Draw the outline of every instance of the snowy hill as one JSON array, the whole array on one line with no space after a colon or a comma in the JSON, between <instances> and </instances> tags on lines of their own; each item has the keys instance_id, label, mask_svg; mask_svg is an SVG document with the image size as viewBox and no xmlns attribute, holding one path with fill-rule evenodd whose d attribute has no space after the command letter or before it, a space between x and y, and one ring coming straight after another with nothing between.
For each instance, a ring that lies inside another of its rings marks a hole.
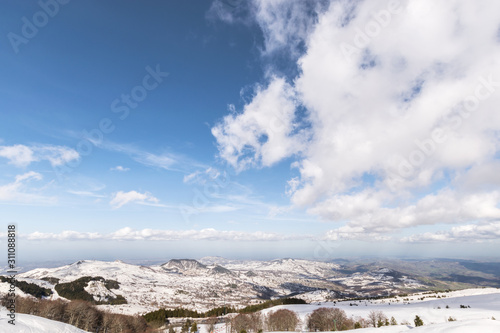
<instances>
[{"instance_id":1,"label":"snowy hill","mask_svg":"<svg viewBox=\"0 0 500 333\"><path fill-rule=\"evenodd\" d=\"M191 272L195 273L200 270L204 270L208 267L195 260L191 259L173 259L160 266L165 270L171 272L182 273Z\"/></svg>"},{"instance_id":2,"label":"snowy hill","mask_svg":"<svg viewBox=\"0 0 500 333\"><path fill-rule=\"evenodd\" d=\"M203 311L222 306L242 307L257 302L261 299L270 299L280 297L299 297L309 302L323 302L336 299L382 296L423 291L438 287L443 290L451 287L455 289L474 286L453 282L445 282L451 277L443 275L443 280L434 279L436 264L443 265L454 276L472 276L474 272L468 271L459 263L447 261L439 262L435 261L423 262L404 261L348 262L342 261L326 262L298 259L280 259L267 261L245 260L233 260L216 257L207 257L199 260L189 259L173 259L163 264L146 266L129 264L121 261L106 262L91 260L81 260L69 265L53 268L38 268L18 275L18 279L54 290L53 298L60 297L55 290L55 284L69 283L83 277L91 278L84 290L98 300L107 300L123 296L128 304L98 306L110 311L128 314L145 313L162 307L167 308L183 307L194 310ZM479 280L495 282L494 277L489 273L477 272ZM0 282L0 291L4 288ZM425 271L426 275L418 275Z\"/></svg>"},{"instance_id":3,"label":"snowy hill","mask_svg":"<svg viewBox=\"0 0 500 333\"><path fill-rule=\"evenodd\" d=\"M373 292L385 294L399 290L417 289L424 287L411 277L388 269L347 275L339 272L339 264L295 259L283 259L268 261L237 261L211 257L199 261L191 259L174 259L160 265L145 266L133 265L120 261L108 262L89 260L81 260L69 265L55 268L38 268L19 275L18 279L44 286L53 290L55 285L47 282L58 279L58 283L67 283L83 277L97 277L118 282L119 286L115 289L106 288L103 281L93 281L84 289L97 300L112 298L121 295L127 300L128 304L110 306L106 305L99 306L114 312L121 312L131 314L146 312L162 307L171 308L182 307L204 311L218 306L229 305L235 307L245 306L258 299L291 296L314 300L319 297L324 300L347 296L353 297L368 296ZM52 297L58 297L56 291Z\"/></svg>"},{"instance_id":4,"label":"snowy hill","mask_svg":"<svg viewBox=\"0 0 500 333\"><path fill-rule=\"evenodd\" d=\"M394 317L398 323L406 322L413 326L413 321L416 315L423 319L424 326L416 328L402 325L370 329L355 330L358 332L403 332L413 328L412 332L500 332L500 322L491 318L500 319L500 289L494 288L481 288L442 293L421 293L404 297L398 297L376 300L345 301L333 303L329 302L303 305L284 305L271 308L261 311L265 314L283 308L295 311L305 325L307 316L316 309L322 307L340 308L345 311L348 317L356 318L358 317L367 318L370 311L381 311L389 318ZM451 317L457 320L452 322L447 321ZM476 329L475 325L485 330Z\"/></svg>"}]
</instances>

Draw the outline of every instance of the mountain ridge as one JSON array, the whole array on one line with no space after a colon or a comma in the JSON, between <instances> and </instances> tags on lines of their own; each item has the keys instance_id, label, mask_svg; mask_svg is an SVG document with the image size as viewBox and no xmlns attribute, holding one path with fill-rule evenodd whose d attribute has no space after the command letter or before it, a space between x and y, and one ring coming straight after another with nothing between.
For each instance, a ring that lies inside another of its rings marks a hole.
<instances>
[{"instance_id":1,"label":"mountain ridge","mask_svg":"<svg viewBox=\"0 0 500 333\"><path fill-rule=\"evenodd\" d=\"M449 275L443 275L438 279L434 278L432 268L435 263L394 261L354 262L330 262L288 258L265 261L251 260L234 260L217 257L207 257L199 259L172 259L161 264L149 265L136 265L117 260L113 261L79 260L71 264L53 268L37 268L18 275L19 279L53 289L56 283L67 283L83 277L102 277L103 279L117 281L119 290L105 290L101 285L97 288L87 287L91 294L96 289L94 298L113 293L123 295L128 304L102 306L111 311L124 311L131 314L149 311L160 307L171 308L181 307L205 311L218 306L227 305L237 308L266 299L294 296L309 301L323 302L336 299L385 296L402 293L451 288L456 289L474 286L469 283L461 283L447 280L463 276L472 281L475 273L479 282L494 284L496 280L485 273L472 271L460 268L456 262L443 261L441 265L449 265ZM54 292L54 299L59 296Z\"/></svg>"}]
</instances>

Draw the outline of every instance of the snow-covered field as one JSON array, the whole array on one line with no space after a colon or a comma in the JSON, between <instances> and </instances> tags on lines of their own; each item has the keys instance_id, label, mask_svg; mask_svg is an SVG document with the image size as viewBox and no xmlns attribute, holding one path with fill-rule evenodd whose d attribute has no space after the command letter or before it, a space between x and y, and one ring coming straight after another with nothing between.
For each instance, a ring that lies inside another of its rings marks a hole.
<instances>
[{"instance_id":1,"label":"snow-covered field","mask_svg":"<svg viewBox=\"0 0 500 333\"><path fill-rule=\"evenodd\" d=\"M11 319L7 317L8 312L6 308L0 307L0 332L3 333L87 333L87 332L70 325L36 316L21 314L16 314L15 325L9 324L7 321Z\"/></svg>"},{"instance_id":2,"label":"snow-covered field","mask_svg":"<svg viewBox=\"0 0 500 333\"><path fill-rule=\"evenodd\" d=\"M349 317L362 317L367 318L370 311L382 311L388 318L393 317L400 323L405 321L411 324L374 328L359 329L355 332L368 333L385 332L390 333L411 331L417 333L474 332L487 333L500 332L500 320L492 320L492 318L500 318L500 289L492 288L482 288L478 289L470 289L446 293L428 294L417 294L409 296L373 301L347 301L343 302L299 305L285 305L263 310L263 314L280 309L285 308L296 312L301 319L304 332L307 315L316 309L322 307L336 307L344 310ZM25 332L36 333L40 332L55 333L82 333L86 332L72 326L42 318L23 314L16 314L16 327L8 324L7 310L0 307L0 332L11 333ZM413 327L413 320L416 314L423 319L424 325L417 328ZM207 333L205 325L199 325L200 333ZM218 333L225 333L224 325L219 325ZM452 317L458 321L448 322L448 317Z\"/></svg>"},{"instance_id":3,"label":"snow-covered field","mask_svg":"<svg viewBox=\"0 0 500 333\"><path fill-rule=\"evenodd\" d=\"M307 315L316 309L322 307L335 307L344 310L348 316L353 318L360 317L367 318L370 311L381 311L389 318L394 317L398 323L407 322L414 326L414 316L418 315L424 322L425 328L419 328L414 332L463 332L457 329L461 328L465 332L500 332L500 289L494 288L482 288L478 289L470 289L446 293L426 294L416 294L411 296L372 301L346 301L342 302L300 305L289 305L279 306L264 310L264 314L278 309L285 308L296 312L304 325ZM384 327L383 332L400 332L410 329L402 325L395 327ZM489 330L469 330L475 325L492 328ZM449 317L455 318L458 322L448 322ZM372 332L368 330L356 330L356 332ZM375 332L382 332L378 327ZM461 304L467 308L460 308ZM492 320L492 317L499 320Z\"/></svg>"}]
</instances>

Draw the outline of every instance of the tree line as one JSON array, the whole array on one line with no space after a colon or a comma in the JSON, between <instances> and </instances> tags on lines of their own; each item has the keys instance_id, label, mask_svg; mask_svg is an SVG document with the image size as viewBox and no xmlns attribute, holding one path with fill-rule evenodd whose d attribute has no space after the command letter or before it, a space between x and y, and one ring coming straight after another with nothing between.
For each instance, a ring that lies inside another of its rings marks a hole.
<instances>
[{"instance_id":1,"label":"tree line","mask_svg":"<svg viewBox=\"0 0 500 333\"><path fill-rule=\"evenodd\" d=\"M169 309L163 309L165 308L150 312L144 315L145 320L149 323L154 323L156 325L168 323L168 318L206 318L222 316L231 313L254 313L262 310L268 308L279 305L296 304L306 304L305 300L293 298L283 298L281 299L271 300L260 303L261 304L250 305L242 309L238 310L232 307L218 307L201 313L196 311L183 308Z\"/></svg>"},{"instance_id":2,"label":"tree line","mask_svg":"<svg viewBox=\"0 0 500 333\"><path fill-rule=\"evenodd\" d=\"M382 311L371 311L367 318L358 317L354 318L349 318L344 310L337 308L330 308L322 307L315 310L306 317L306 324L308 331L312 332L333 331L342 331L360 328L379 327L393 325L399 325L393 316L389 320ZM261 313L241 313L232 318L230 322L230 331L233 333L260 333L264 331L276 332L277 331L295 331L300 330L302 324L300 318L294 311L287 309L280 309L278 310L269 312L266 316ZM415 326L422 326L424 321L417 315L414 320ZM410 324L405 322L404 324Z\"/></svg>"},{"instance_id":3,"label":"tree line","mask_svg":"<svg viewBox=\"0 0 500 333\"><path fill-rule=\"evenodd\" d=\"M17 279L15 285L22 291L27 294L29 294L37 298L47 297L51 295L53 293L52 290L45 288L39 286L33 283L29 283L24 281L17 281ZM6 277L2 276L0 276L0 282L9 282L9 281Z\"/></svg>"},{"instance_id":4,"label":"tree line","mask_svg":"<svg viewBox=\"0 0 500 333\"><path fill-rule=\"evenodd\" d=\"M108 280L99 276L95 277L85 276L71 282L63 283L59 283L55 285L55 289L60 296L70 300L81 300L89 302L98 305L105 304L116 305L123 304L127 304L126 299L121 295L116 295L116 297L110 297L105 300L96 301L92 295L87 292L84 288L87 287L89 282L94 281L101 281L107 289L119 289L119 282L112 280Z\"/></svg>"}]
</instances>

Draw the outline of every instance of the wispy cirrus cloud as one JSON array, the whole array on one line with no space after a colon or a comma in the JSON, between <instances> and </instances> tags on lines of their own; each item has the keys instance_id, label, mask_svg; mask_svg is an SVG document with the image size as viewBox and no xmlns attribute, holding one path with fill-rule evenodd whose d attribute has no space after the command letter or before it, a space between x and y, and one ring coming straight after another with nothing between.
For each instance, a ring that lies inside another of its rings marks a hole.
<instances>
[{"instance_id":1,"label":"wispy cirrus cloud","mask_svg":"<svg viewBox=\"0 0 500 333\"><path fill-rule=\"evenodd\" d=\"M40 189L28 186L31 181L41 181L43 177L40 173L32 171L14 177L16 181L0 186L0 201L13 202L27 204L52 204L58 200L53 197L49 197L39 194Z\"/></svg>"},{"instance_id":2,"label":"wispy cirrus cloud","mask_svg":"<svg viewBox=\"0 0 500 333\"><path fill-rule=\"evenodd\" d=\"M148 152L134 145L117 143L106 140L99 143L94 143L100 148L125 154L135 161L146 166L168 170L188 173L193 172L198 169L206 169L207 166L181 154L166 151L159 153ZM115 171L126 171L124 167L123 170L117 169Z\"/></svg>"},{"instance_id":3,"label":"wispy cirrus cloud","mask_svg":"<svg viewBox=\"0 0 500 333\"><path fill-rule=\"evenodd\" d=\"M97 193L92 191L74 190L68 190L67 192L71 194L83 197L88 197L101 198L105 198L106 196L107 195Z\"/></svg>"}]
</instances>

